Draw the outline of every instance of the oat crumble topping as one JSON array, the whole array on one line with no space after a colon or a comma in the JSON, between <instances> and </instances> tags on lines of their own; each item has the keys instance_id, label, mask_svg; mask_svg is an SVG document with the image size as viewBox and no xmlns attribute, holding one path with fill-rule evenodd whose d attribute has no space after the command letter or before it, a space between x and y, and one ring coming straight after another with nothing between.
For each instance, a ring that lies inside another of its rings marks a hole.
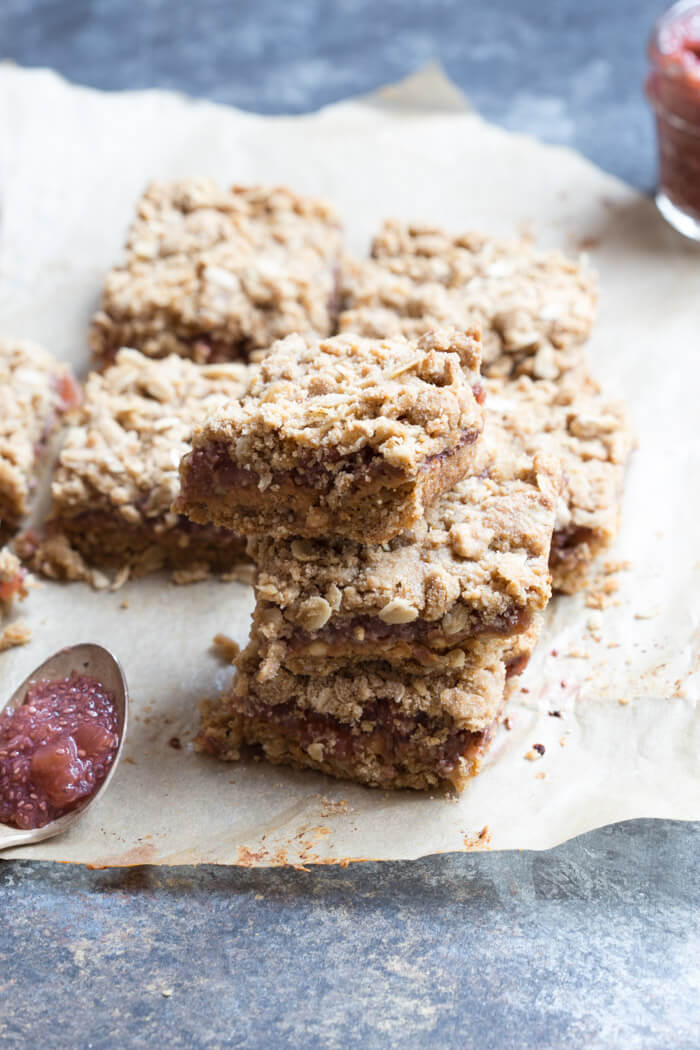
<instances>
[{"instance_id":1,"label":"oat crumble topping","mask_svg":"<svg viewBox=\"0 0 700 1050\"><path fill-rule=\"evenodd\" d=\"M125 258L106 278L101 309L93 319L90 344L99 362L108 362L120 346L132 346L155 358L175 353L199 361L246 359L255 348L263 348L293 332L330 334L335 326L339 264L342 236L339 220L329 205L281 187L237 186L224 190L208 178L152 182L138 203L136 217L128 235Z\"/></svg>"},{"instance_id":2,"label":"oat crumble topping","mask_svg":"<svg viewBox=\"0 0 700 1050\"><path fill-rule=\"evenodd\" d=\"M403 334L414 336L438 325L464 326L478 322L483 330L483 368L485 375L504 376L525 373L535 378L554 379L571 370L580 371L583 365L581 348L593 325L597 307L597 281L591 270L557 252L537 250L530 241L491 237L474 231L454 236L438 228L388 220L373 241L371 261L346 261L344 267L343 310L340 316L340 329L373 336Z\"/></svg>"}]
</instances>

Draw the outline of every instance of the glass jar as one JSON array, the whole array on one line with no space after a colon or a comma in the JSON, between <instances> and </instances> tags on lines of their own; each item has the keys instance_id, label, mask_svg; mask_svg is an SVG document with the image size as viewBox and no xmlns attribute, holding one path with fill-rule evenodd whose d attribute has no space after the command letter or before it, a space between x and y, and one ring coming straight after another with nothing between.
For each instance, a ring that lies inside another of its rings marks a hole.
<instances>
[{"instance_id":1,"label":"glass jar","mask_svg":"<svg viewBox=\"0 0 700 1050\"><path fill-rule=\"evenodd\" d=\"M647 95L655 112L659 155L659 170L656 200L658 208L670 224L686 236L700 241L700 0L681 0L661 16L654 29L648 51L651 67L646 84Z\"/></svg>"}]
</instances>

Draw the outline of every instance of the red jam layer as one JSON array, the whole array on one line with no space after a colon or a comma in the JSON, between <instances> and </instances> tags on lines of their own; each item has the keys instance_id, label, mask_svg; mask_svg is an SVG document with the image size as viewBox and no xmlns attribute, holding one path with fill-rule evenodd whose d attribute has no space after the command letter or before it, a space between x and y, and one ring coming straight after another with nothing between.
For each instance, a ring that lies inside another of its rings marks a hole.
<instances>
[{"instance_id":1,"label":"red jam layer","mask_svg":"<svg viewBox=\"0 0 700 1050\"><path fill-rule=\"evenodd\" d=\"M94 678L74 673L69 678L51 681L43 680L30 685L21 706L0 716L0 822L22 829L39 828L61 816L92 795L104 781L115 758L119 741L117 714L113 696Z\"/></svg>"},{"instance_id":2,"label":"red jam layer","mask_svg":"<svg viewBox=\"0 0 700 1050\"><path fill-rule=\"evenodd\" d=\"M675 5L659 21L649 48L652 69L647 81L647 94L656 114L659 149L659 186L676 207L700 219L700 2L693 4L684 3Z\"/></svg>"},{"instance_id":3,"label":"red jam layer","mask_svg":"<svg viewBox=\"0 0 700 1050\"><path fill-rule=\"evenodd\" d=\"M82 391L80 386L75 379L72 374L67 372L63 374L57 379L56 384L57 391L61 401L61 410L66 411L70 409L78 407L82 402Z\"/></svg>"},{"instance_id":4,"label":"red jam layer","mask_svg":"<svg viewBox=\"0 0 700 1050\"><path fill-rule=\"evenodd\" d=\"M21 569L11 579L0 579L0 602L10 602L22 591L26 574L25 570Z\"/></svg>"}]
</instances>

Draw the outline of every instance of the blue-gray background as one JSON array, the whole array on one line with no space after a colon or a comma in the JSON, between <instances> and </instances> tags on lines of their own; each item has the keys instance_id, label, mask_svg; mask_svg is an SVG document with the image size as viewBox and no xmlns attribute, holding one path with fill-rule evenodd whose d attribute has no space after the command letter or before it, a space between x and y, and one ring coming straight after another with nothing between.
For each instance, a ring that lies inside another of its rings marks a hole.
<instances>
[{"instance_id":1,"label":"blue-gray background","mask_svg":"<svg viewBox=\"0 0 700 1050\"><path fill-rule=\"evenodd\" d=\"M547 140L574 146L605 168L643 188L651 187L654 169L652 126L643 95L646 41L664 0L487 0L239 0L0 0L0 55L27 65L48 65L79 82L107 89L167 87L264 113L302 113L398 79L436 57L484 116L510 128L532 132Z\"/></svg>"},{"instance_id":2,"label":"blue-gray background","mask_svg":"<svg viewBox=\"0 0 700 1050\"><path fill-rule=\"evenodd\" d=\"M279 872L197 868L93 872L45 864L0 862L0 1047L139 1048L291 1047L378 1050L399 1045L405 1050L600 1048L695 1050L700 1046L700 825L635 820L590 834L546 854L479 854L431 858L411 863ZM333 3L276 0L236 3L219 0L0 0L0 58L53 67L75 81L108 89L161 86L264 112L302 112L400 78L436 57L484 116L511 128L575 147L603 167L645 190L654 184L653 129L642 91L645 41L660 5L654 0L552 0L548 2L428 0L345 0Z\"/></svg>"}]
</instances>

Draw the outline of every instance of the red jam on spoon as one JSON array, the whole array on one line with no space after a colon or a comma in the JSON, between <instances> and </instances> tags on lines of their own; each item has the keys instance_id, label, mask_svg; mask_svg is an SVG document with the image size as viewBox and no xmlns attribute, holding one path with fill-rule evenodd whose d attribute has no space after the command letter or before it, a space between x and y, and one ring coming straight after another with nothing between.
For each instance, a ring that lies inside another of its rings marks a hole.
<instances>
[{"instance_id":1,"label":"red jam on spoon","mask_svg":"<svg viewBox=\"0 0 700 1050\"><path fill-rule=\"evenodd\" d=\"M55 820L95 793L105 779L115 758L119 742L117 713L114 698L97 679L75 673L69 677L51 681L43 680L31 684L20 707L0 715L0 822L24 830L39 828Z\"/></svg>"}]
</instances>

